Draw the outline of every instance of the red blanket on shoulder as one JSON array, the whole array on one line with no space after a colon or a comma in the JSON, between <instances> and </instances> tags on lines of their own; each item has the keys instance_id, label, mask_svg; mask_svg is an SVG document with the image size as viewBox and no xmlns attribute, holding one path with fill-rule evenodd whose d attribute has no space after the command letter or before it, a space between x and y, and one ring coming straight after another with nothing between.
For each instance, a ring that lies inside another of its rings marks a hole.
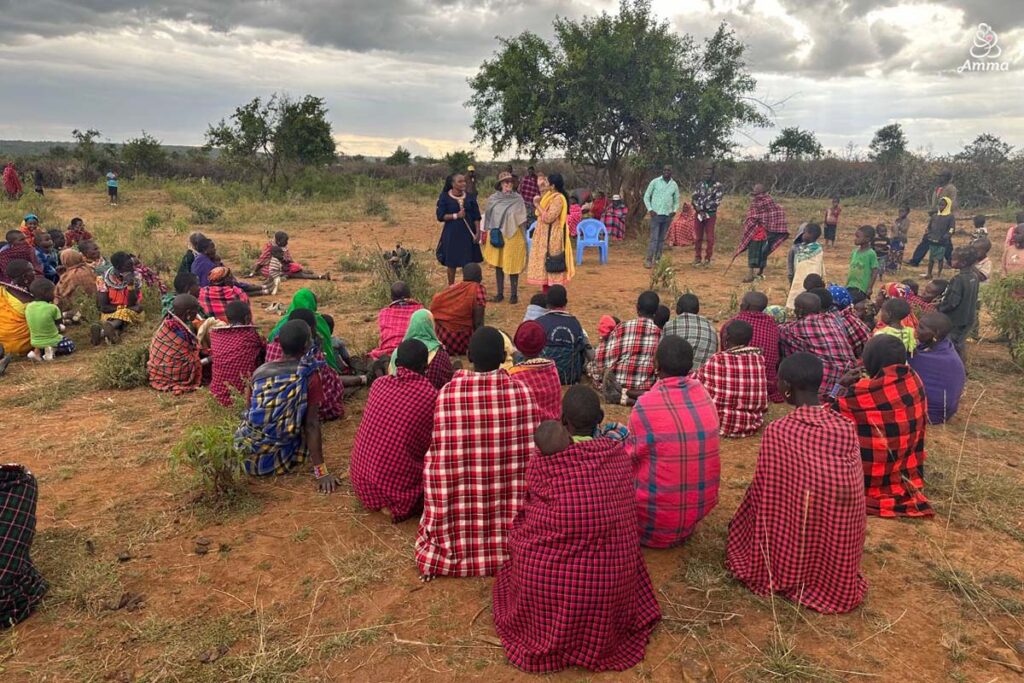
<instances>
[{"instance_id":1,"label":"red blanket on shoulder","mask_svg":"<svg viewBox=\"0 0 1024 683\"><path fill-rule=\"evenodd\" d=\"M578 443L560 453L546 457L535 450L527 469L527 499L508 536L508 559L495 579L493 612L496 629L511 663L525 671L542 674L577 665L594 671L629 669L643 659L648 638L661 616L640 548L630 459L621 442L603 437Z\"/></svg>"}]
</instances>

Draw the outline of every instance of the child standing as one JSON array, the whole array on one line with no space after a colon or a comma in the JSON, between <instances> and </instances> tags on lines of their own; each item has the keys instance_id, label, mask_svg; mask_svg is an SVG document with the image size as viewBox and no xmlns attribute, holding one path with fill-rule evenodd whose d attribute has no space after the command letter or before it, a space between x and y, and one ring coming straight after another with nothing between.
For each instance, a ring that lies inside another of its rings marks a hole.
<instances>
[{"instance_id":1,"label":"child standing","mask_svg":"<svg viewBox=\"0 0 1024 683\"><path fill-rule=\"evenodd\" d=\"M75 348L74 342L62 334L65 330L60 309L53 303L55 287L54 283L45 278L35 278L29 288L34 300L25 306L25 319L30 331L30 342L33 348L28 354L29 359L36 361L52 361L56 355L67 355L73 353Z\"/></svg>"},{"instance_id":2,"label":"child standing","mask_svg":"<svg viewBox=\"0 0 1024 683\"><path fill-rule=\"evenodd\" d=\"M793 261L793 276L790 290L786 305L786 310L793 310L796 297L807 289L804 283L805 279L813 275L819 276L822 280L821 286L824 286L825 271L823 250L818 241L821 235L821 229L816 223L811 223L804 226L799 243L795 244L792 251Z\"/></svg>"},{"instance_id":3,"label":"child standing","mask_svg":"<svg viewBox=\"0 0 1024 683\"><path fill-rule=\"evenodd\" d=\"M905 249L908 238L910 225L909 215L910 211L910 207L905 205L900 208L897 219L894 222L890 242L889 257L885 267L888 272L897 272L901 269Z\"/></svg>"},{"instance_id":4,"label":"child standing","mask_svg":"<svg viewBox=\"0 0 1024 683\"><path fill-rule=\"evenodd\" d=\"M285 256L284 251L280 246L274 245L270 250L266 265L267 276L263 286L265 291L270 295L276 295L278 291L281 281L284 276L284 264Z\"/></svg>"},{"instance_id":5,"label":"child standing","mask_svg":"<svg viewBox=\"0 0 1024 683\"><path fill-rule=\"evenodd\" d=\"M953 267L959 271L950 281L942 300L937 307L938 311L946 314L949 318L952 326L949 336L966 367L965 344L968 333L973 325L977 309L980 280L978 272L974 266L978 256L970 246L954 248L953 257Z\"/></svg>"},{"instance_id":6,"label":"child standing","mask_svg":"<svg viewBox=\"0 0 1024 683\"><path fill-rule=\"evenodd\" d=\"M830 246L834 246L837 232L838 222L841 213L840 200L840 196L833 196L831 205L826 209L824 219L825 226L824 233L826 245Z\"/></svg>"},{"instance_id":7,"label":"child standing","mask_svg":"<svg viewBox=\"0 0 1024 683\"><path fill-rule=\"evenodd\" d=\"M982 287L986 287L991 278L993 266L989 254L992 247L991 241L986 237L981 237L974 240L970 245L975 251L979 260L977 262L975 267L979 275L979 294ZM979 300L976 308L974 322L971 330L970 337L976 341L980 339L980 311L982 307L981 297L979 296ZM977 216L974 224L977 224Z\"/></svg>"},{"instance_id":8,"label":"child standing","mask_svg":"<svg viewBox=\"0 0 1024 683\"><path fill-rule=\"evenodd\" d=\"M941 275L950 238L955 229L955 220L951 212L951 200L947 197L940 197L940 210L931 216L926 232L925 240L928 244L928 251L929 263L927 273L921 276L931 279L933 275L934 264L938 261L939 267L938 274Z\"/></svg>"},{"instance_id":9,"label":"child standing","mask_svg":"<svg viewBox=\"0 0 1024 683\"><path fill-rule=\"evenodd\" d=\"M911 314L910 304L903 298L892 297L885 300L879 311L880 322L884 325L873 334L878 335L883 334L893 336L899 339L907 349L908 355L912 355L916 349L917 342L914 328L903 325L903 320Z\"/></svg>"},{"instance_id":10,"label":"child standing","mask_svg":"<svg viewBox=\"0 0 1024 683\"><path fill-rule=\"evenodd\" d=\"M880 271L886 271L890 252L890 242L887 225L880 223L875 227L875 236L872 240L872 248L878 257L880 267Z\"/></svg>"},{"instance_id":11,"label":"child standing","mask_svg":"<svg viewBox=\"0 0 1024 683\"><path fill-rule=\"evenodd\" d=\"M851 255L847 284L847 288L855 288L867 294L869 298L879 274L879 261L876 253L871 246L874 235L874 228L869 225L862 225L855 233L855 247Z\"/></svg>"}]
</instances>

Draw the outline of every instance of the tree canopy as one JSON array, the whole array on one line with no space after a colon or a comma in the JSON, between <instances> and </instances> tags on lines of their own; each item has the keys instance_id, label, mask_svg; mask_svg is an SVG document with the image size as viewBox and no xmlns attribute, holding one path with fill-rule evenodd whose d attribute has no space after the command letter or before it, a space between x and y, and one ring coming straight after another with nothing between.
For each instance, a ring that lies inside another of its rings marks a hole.
<instances>
[{"instance_id":1,"label":"tree canopy","mask_svg":"<svg viewBox=\"0 0 1024 683\"><path fill-rule=\"evenodd\" d=\"M411 164L411 155L410 151L399 145L391 155L385 159L385 164L392 166L406 166Z\"/></svg>"},{"instance_id":2,"label":"tree canopy","mask_svg":"<svg viewBox=\"0 0 1024 683\"><path fill-rule=\"evenodd\" d=\"M285 95L275 94L265 101L258 97L237 108L230 118L208 128L206 135L207 147L220 149L223 159L242 167L257 176L261 190L265 193L282 178L287 185L290 170L305 165L320 165L332 162L335 156L335 145L324 99L309 95L295 102Z\"/></svg>"},{"instance_id":3,"label":"tree canopy","mask_svg":"<svg viewBox=\"0 0 1024 683\"><path fill-rule=\"evenodd\" d=\"M874 161L885 164L897 161L907 152L907 141L901 125L897 123L892 123L877 130L874 135L869 147L871 153L870 158Z\"/></svg>"},{"instance_id":4,"label":"tree canopy","mask_svg":"<svg viewBox=\"0 0 1024 683\"><path fill-rule=\"evenodd\" d=\"M779 135L769 144L769 153L773 156L782 156L785 160L800 159L807 157L818 158L823 155L823 149L813 132L803 130L798 127L788 127L781 130Z\"/></svg>"},{"instance_id":5,"label":"tree canopy","mask_svg":"<svg viewBox=\"0 0 1024 683\"><path fill-rule=\"evenodd\" d=\"M150 173L159 168L165 161L167 156L160 141L143 130L139 137L130 139L123 144L121 151L121 157L124 163L128 164L133 170L133 174L138 174L139 172Z\"/></svg>"},{"instance_id":6,"label":"tree canopy","mask_svg":"<svg viewBox=\"0 0 1024 683\"><path fill-rule=\"evenodd\" d=\"M749 96L756 84L744 64L745 47L725 24L699 47L690 35L680 35L652 14L650 0L622 0L617 15L602 14L577 21L561 18L554 20L554 39L550 44L530 31L501 41L501 49L482 65L470 82L474 93L467 105L473 108L476 141L488 144L497 155L510 150L535 158L549 151L561 151L573 162L591 164L608 172L611 187L618 190L626 164L649 165L666 159L710 157L725 153L733 146L729 138L738 126L768 124Z\"/></svg>"}]
</instances>

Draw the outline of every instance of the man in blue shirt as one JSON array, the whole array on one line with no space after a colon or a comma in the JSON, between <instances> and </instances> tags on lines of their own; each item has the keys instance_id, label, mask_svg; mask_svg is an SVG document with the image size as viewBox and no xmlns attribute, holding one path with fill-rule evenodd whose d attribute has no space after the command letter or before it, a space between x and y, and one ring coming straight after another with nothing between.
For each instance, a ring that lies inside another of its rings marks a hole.
<instances>
[{"instance_id":1,"label":"man in blue shirt","mask_svg":"<svg viewBox=\"0 0 1024 683\"><path fill-rule=\"evenodd\" d=\"M650 217L650 240L644 264L645 268L651 268L654 262L660 260L668 230L675 214L679 208L679 190L677 184L672 178L672 167L665 165L661 176L653 179L649 184L644 194L644 202Z\"/></svg>"}]
</instances>

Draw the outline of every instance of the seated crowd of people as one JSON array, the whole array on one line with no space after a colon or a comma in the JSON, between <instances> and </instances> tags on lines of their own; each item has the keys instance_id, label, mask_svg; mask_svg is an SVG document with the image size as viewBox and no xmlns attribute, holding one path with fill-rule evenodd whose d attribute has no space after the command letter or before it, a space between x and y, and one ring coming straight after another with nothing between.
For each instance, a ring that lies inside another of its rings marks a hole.
<instances>
[{"instance_id":1,"label":"seated crowd of people","mask_svg":"<svg viewBox=\"0 0 1024 683\"><path fill-rule=\"evenodd\" d=\"M246 405L234 438L250 475L283 474L309 461L317 491L330 494L342 484L325 463L321 422L344 415L344 399L363 385L370 389L350 454L349 477L355 496L368 510L387 510L395 523L418 518L414 555L420 578L493 576L494 623L511 663L536 674L578 666L597 671L626 669L643 660L648 637L662 616L640 548L673 548L685 542L719 501L721 438L762 438L754 477L729 525L725 562L730 572L757 595L776 594L823 613L846 612L861 604L868 586L860 570L867 517L933 516L925 491L926 427L953 418L964 386L962 343L976 315L979 252L959 247L952 257L960 272L951 282L931 281L919 297L916 282L884 284L877 297L809 277L788 311L757 290L745 293L738 313L715 329L694 293L681 296L672 314L652 290L639 294L633 318L602 317L594 341L569 309L567 289L556 284L534 298L512 336L486 323L487 300L479 265L465 265L461 279L426 302L415 301L404 282L393 283L390 304L378 313L379 342L366 359L352 358L310 289L300 289L265 341L253 323L248 297L275 290L281 277L314 277L291 260L280 232L259 259L263 284L243 284L218 258L212 241L194 234L150 347L148 371L152 388L181 394L206 384L225 406L242 393ZM35 260L7 258L0 307L0 339L9 340L10 310L24 310L28 325L48 334L74 311L52 304L53 290L40 284ZM101 321L93 339L116 342L123 329L140 321L140 263L119 251L93 280ZM21 584L0 594L0 610L16 622L46 588L28 561ZM78 254L59 255L65 274L97 262L99 250L89 239L78 242ZM61 353L62 340L33 330L19 352ZM34 515L34 483L14 469L5 480L22 487L17 510ZM602 402L633 407L627 425L606 422ZM770 404L785 402L794 410L765 426ZM8 247L27 254L16 236ZM465 354L469 368L452 359Z\"/></svg>"}]
</instances>

